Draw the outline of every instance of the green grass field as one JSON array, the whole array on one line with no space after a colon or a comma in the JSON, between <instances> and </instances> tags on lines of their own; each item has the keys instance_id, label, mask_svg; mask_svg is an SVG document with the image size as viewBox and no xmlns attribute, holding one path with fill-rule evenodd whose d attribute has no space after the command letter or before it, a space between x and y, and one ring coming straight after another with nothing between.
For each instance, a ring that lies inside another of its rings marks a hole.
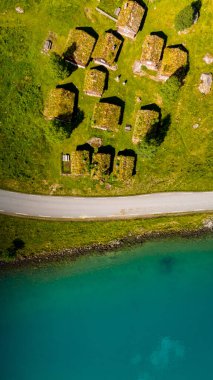
<instances>
[{"instance_id":1,"label":"green grass field","mask_svg":"<svg viewBox=\"0 0 213 380\"><path fill-rule=\"evenodd\" d=\"M210 0L203 0L200 17L197 23L191 27L187 34L178 34L174 28L174 20L177 13L190 2L186 0L173 2L166 0L147 1L148 11L143 30L138 35L135 41L125 40L118 62L118 70L110 73L108 89L102 98L116 96L125 102L123 122L118 133L114 134L92 129L90 125L94 105L99 100L84 95L82 91L85 73L83 69L76 70L63 83L73 83L79 90L79 108L84 119L72 132L70 137L66 138L64 131L55 127L52 122L45 121L43 117L43 105L49 91L61 82L57 78L48 56L41 53L42 46L50 31L57 35L55 50L62 54L69 30L77 26L91 27L99 34L111 28L115 28L114 22L99 14L94 8L100 3L96 0L75 0L68 2L64 0L23 0L17 4L25 9L24 15L15 12L16 1L2 0L0 6L0 77L1 89L0 96L1 160L1 187L14 190L34 193L78 195L115 195L162 191L201 190L212 190L213 140L211 118L212 94L205 96L199 93L198 86L201 73L212 71L212 65L206 65L202 58L207 53L212 53L212 38L211 34L212 6ZM163 102L160 92L161 84L144 77L133 77L132 66L134 61L140 57L142 41L147 34L154 31L163 31L168 37L167 45L183 43L189 51L190 69L176 102L168 107ZM124 149L134 149L137 154L137 173L129 183L119 183L112 178L109 179L110 186L88 178L75 178L60 175L61 164L60 160L62 152L67 153L74 151L77 145L83 144L93 136L102 137L104 145L112 145L117 152ZM131 142L132 132L124 132L125 125L134 123L135 113L140 106L155 103L162 109L162 117L169 121L161 144L154 146L144 143L136 147ZM121 80L118 84L114 79L120 73ZM141 97L141 103L136 102L136 97ZM199 128L193 129L195 123L199 123ZM123 87L122 82L127 79L127 84ZM94 67L92 62L88 67Z\"/></svg>"},{"instance_id":2,"label":"green grass field","mask_svg":"<svg viewBox=\"0 0 213 380\"><path fill-rule=\"evenodd\" d=\"M0 216L0 231L2 237L0 247L0 261L12 261L15 259L25 257L32 257L38 254L42 254L59 251L68 248L68 249L82 247L94 244L107 244L117 239L128 237L133 237L139 235L146 235L152 232L168 234L183 231L189 232L198 230L203 227L204 221L212 219L213 215L209 214L199 214L180 216L175 216L135 220L109 221L77 222L50 221L18 218L20 217Z\"/></svg>"}]
</instances>

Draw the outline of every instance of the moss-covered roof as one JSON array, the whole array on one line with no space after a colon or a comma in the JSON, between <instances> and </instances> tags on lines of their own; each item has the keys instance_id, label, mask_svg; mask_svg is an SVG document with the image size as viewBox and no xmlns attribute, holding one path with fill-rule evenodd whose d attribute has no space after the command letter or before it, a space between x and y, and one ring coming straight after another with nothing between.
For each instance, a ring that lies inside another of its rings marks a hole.
<instances>
[{"instance_id":1,"label":"moss-covered roof","mask_svg":"<svg viewBox=\"0 0 213 380\"><path fill-rule=\"evenodd\" d=\"M151 110L139 110L136 115L136 119L133 132L132 140L135 144L139 143L146 134L151 128L153 125L159 122L159 114L157 111Z\"/></svg>"},{"instance_id":2,"label":"moss-covered roof","mask_svg":"<svg viewBox=\"0 0 213 380\"><path fill-rule=\"evenodd\" d=\"M72 116L74 108L75 96L75 94L69 91L62 88L56 88L52 90L51 91L47 100L46 103L44 111L44 116L48 119L53 119L57 118L64 119L70 119Z\"/></svg>"},{"instance_id":3,"label":"moss-covered roof","mask_svg":"<svg viewBox=\"0 0 213 380\"><path fill-rule=\"evenodd\" d=\"M129 0L128 0L123 3L117 22L117 27L127 27L132 30L135 34L137 33L140 27L141 22L145 12L145 9L135 1Z\"/></svg>"},{"instance_id":4,"label":"moss-covered roof","mask_svg":"<svg viewBox=\"0 0 213 380\"><path fill-rule=\"evenodd\" d=\"M119 49L121 45L122 41L112 33L107 31L104 35L100 36L94 50L93 55L92 55L95 60L99 60L101 59L105 61L109 66L113 64L117 56Z\"/></svg>"},{"instance_id":5,"label":"moss-covered roof","mask_svg":"<svg viewBox=\"0 0 213 380\"><path fill-rule=\"evenodd\" d=\"M71 174L74 175L88 175L90 170L90 156L89 151L85 150L81 150L83 151L76 151L71 153Z\"/></svg>"},{"instance_id":6,"label":"moss-covered roof","mask_svg":"<svg viewBox=\"0 0 213 380\"><path fill-rule=\"evenodd\" d=\"M97 103L95 106L92 121L92 127L110 131L115 131L115 133L118 129L118 126L121 113L121 108L120 106L108 103Z\"/></svg>"},{"instance_id":7,"label":"moss-covered roof","mask_svg":"<svg viewBox=\"0 0 213 380\"><path fill-rule=\"evenodd\" d=\"M66 45L65 54L64 52L65 58L78 65L83 66L85 67L88 63L92 53L96 40L96 39L83 30L77 29L75 29L70 31L68 37Z\"/></svg>"},{"instance_id":8,"label":"moss-covered roof","mask_svg":"<svg viewBox=\"0 0 213 380\"><path fill-rule=\"evenodd\" d=\"M172 75L179 69L187 64L188 57L187 52L177 47L167 47L164 51L164 53L160 69L160 75L170 76Z\"/></svg>"},{"instance_id":9,"label":"moss-covered roof","mask_svg":"<svg viewBox=\"0 0 213 380\"><path fill-rule=\"evenodd\" d=\"M159 63L161 56L164 44L164 39L156 35L147 35L142 45L142 47L141 62L146 61L150 61L157 65Z\"/></svg>"},{"instance_id":10,"label":"moss-covered roof","mask_svg":"<svg viewBox=\"0 0 213 380\"><path fill-rule=\"evenodd\" d=\"M84 92L89 94L90 95L98 96L101 97L103 93L105 85L106 75L106 73L94 68L92 69L91 69L86 72L84 84Z\"/></svg>"},{"instance_id":11,"label":"moss-covered roof","mask_svg":"<svg viewBox=\"0 0 213 380\"><path fill-rule=\"evenodd\" d=\"M111 156L110 154L102 153L97 153L93 155L92 166L91 176L95 179L97 179L99 180L105 176L109 174L109 171L111 163Z\"/></svg>"},{"instance_id":12,"label":"moss-covered roof","mask_svg":"<svg viewBox=\"0 0 213 380\"><path fill-rule=\"evenodd\" d=\"M135 161L135 157L131 156L118 155L116 158L116 160L114 168L114 173L117 178L122 181L129 179L132 177L134 168Z\"/></svg>"}]
</instances>

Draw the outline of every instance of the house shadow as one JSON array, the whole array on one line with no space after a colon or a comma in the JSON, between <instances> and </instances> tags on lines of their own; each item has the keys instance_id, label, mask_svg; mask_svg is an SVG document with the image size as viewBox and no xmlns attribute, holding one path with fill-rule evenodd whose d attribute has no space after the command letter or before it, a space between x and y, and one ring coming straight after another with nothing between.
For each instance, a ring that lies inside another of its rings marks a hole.
<instances>
[{"instance_id":1,"label":"house shadow","mask_svg":"<svg viewBox=\"0 0 213 380\"><path fill-rule=\"evenodd\" d=\"M120 155L129 157L133 157L134 158L134 162L133 173L131 174L135 175L136 173L137 158L137 154L131 149L126 149L122 151L119 151L117 155L119 156Z\"/></svg>"},{"instance_id":2,"label":"house shadow","mask_svg":"<svg viewBox=\"0 0 213 380\"><path fill-rule=\"evenodd\" d=\"M91 27L87 27L87 26L85 27L77 27L76 30L81 30L85 32L92 37L97 41L99 36L97 32Z\"/></svg>"},{"instance_id":3,"label":"house shadow","mask_svg":"<svg viewBox=\"0 0 213 380\"><path fill-rule=\"evenodd\" d=\"M62 129L69 138L71 134L74 129L77 128L80 123L84 120L84 113L78 106L79 91L77 87L72 83L68 83L66 84L62 84L55 87L58 88L62 88L75 94L75 98L73 112L71 116L70 113L60 115L55 119L53 121L54 126L58 129Z\"/></svg>"},{"instance_id":4,"label":"house shadow","mask_svg":"<svg viewBox=\"0 0 213 380\"><path fill-rule=\"evenodd\" d=\"M108 146L102 146L98 149L98 153L110 154L111 157L110 162L109 174L111 174L113 170L113 165L115 154L115 148L110 145L106 145Z\"/></svg>"},{"instance_id":5,"label":"house shadow","mask_svg":"<svg viewBox=\"0 0 213 380\"><path fill-rule=\"evenodd\" d=\"M85 150L89 152L89 154L90 164L92 161L92 156L94 152L94 148L90 145L87 143L80 145L77 146L76 151L85 151Z\"/></svg>"},{"instance_id":6,"label":"house shadow","mask_svg":"<svg viewBox=\"0 0 213 380\"><path fill-rule=\"evenodd\" d=\"M146 18L147 17L148 9L147 5L141 0L136 0L136 2L144 8L144 14L142 19L141 22L139 29L140 32L142 29L143 29Z\"/></svg>"},{"instance_id":7,"label":"house shadow","mask_svg":"<svg viewBox=\"0 0 213 380\"><path fill-rule=\"evenodd\" d=\"M106 67L99 65L100 66L95 66L90 69L92 70L94 69L104 73L106 75L105 80L104 86L104 90L105 92L108 88L109 72Z\"/></svg>"},{"instance_id":8,"label":"house shadow","mask_svg":"<svg viewBox=\"0 0 213 380\"><path fill-rule=\"evenodd\" d=\"M123 120L124 110L125 106L125 102L121 99L115 96L106 98L100 100L100 103L104 103L113 104L119 106L121 110L119 121L119 125L121 125Z\"/></svg>"},{"instance_id":9,"label":"house shadow","mask_svg":"<svg viewBox=\"0 0 213 380\"><path fill-rule=\"evenodd\" d=\"M152 104L146 105L141 107L141 110L149 110L157 112L159 115L159 119L161 116L161 111L160 107L156 104L154 103L150 103Z\"/></svg>"},{"instance_id":10,"label":"house shadow","mask_svg":"<svg viewBox=\"0 0 213 380\"><path fill-rule=\"evenodd\" d=\"M199 18L200 16L200 12L202 5L202 1L200 0L199 0L192 2L191 5L194 11L194 18L195 18L197 14Z\"/></svg>"},{"instance_id":11,"label":"house shadow","mask_svg":"<svg viewBox=\"0 0 213 380\"><path fill-rule=\"evenodd\" d=\"M167 116L166 116L157 123L155 123L152 127L147 133L145 137L145 141L150 145L153 144L157 146L160 146L164 141L167 135L169 128L171 124L171 117L169 113Z\"/></svg>"}]
</instances>

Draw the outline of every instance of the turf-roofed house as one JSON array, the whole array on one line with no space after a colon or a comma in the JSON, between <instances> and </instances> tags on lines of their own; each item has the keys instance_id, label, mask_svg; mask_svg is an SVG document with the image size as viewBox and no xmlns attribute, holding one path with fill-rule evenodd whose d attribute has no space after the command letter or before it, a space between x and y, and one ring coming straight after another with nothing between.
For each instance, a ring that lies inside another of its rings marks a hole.
<instances>
[{"instance_id":1,"label":"turf-roofed house","mask_svg":"<svg viewBox=\"0 0 213 380\"><path fill-rule=\"evenodd\" d=\"M109 103L108 103L101 102L96 104L94 110L92 120L92 127L95 128L113 132L117 132L120 121L121 111L121 107L117 105Z\"/></svg>"},{"instance_id":2,"label":"turf-roofed house","mask_svg":"<svg viewBox=\"0 0 213 380\"><path fill-rule=\"evenodd\" d=\"M66 121L71 119L73 115L75 102L75 94L63 88L54 88L56 89L52 89L46 102L44 110L44 114L45 118L49 120L58 119Z\"/></svg>"},{"instance_id":3,"label":"turf-roofed house","mask_svg":"<svg viewBox=\"0 0 213 380\"><path fill-rule=\"evenodd\" d=\"M171 77L172 75L176 75L179 70L183 69L187 66L188 60L188 53L181 47L171 47L173 46L165 48L164 52L163 57L159 71L159 75L158 76L159 80L165 81Z\"/></svg>"},{"instance_id":4,"label":"turf-roofed house","mask_svg":"<svg viewBox=\"0 0 213 380\"><path fill-rule=\"evenodd\" d=\"M101 97L103 93L105 88L106 78L106 72L99 70L101 69L96 68L92 68L86 72L84 84L84 93L90 96L99 97Z\"/></svg>"},{"instance_id":5,"label":"turf-roofed house","mask_svg":"<svg viewBox=\"0 0 213 380\"><path fill-rule=\"evenodd\" d=\"M132 141L135 145L141 142L148 132L155 126L160 123L159 122L160 116L158 111L153 110L149 109L142 109L137 111L135 123L133 132Z\"/></svg>"},{"instance_id":6,"label":"turf-roofed house","mask_svg":"<svg viewBox=\"0 0 213 380\"><path fill-rule=\"evenodd\" d=\"M65 59L71 63L72 64L81 68L85 68L88 64L93 50L96 42L96 39L85 31L81 29L76 28L76 29L70 31L68 37L66 45L66 50L64 54Z\"/></svg>"},{"instance_id":7,"label":"turf-roofed house","mask_svg":"<svg viewBox=\"0 0 213 380\"><path fill-rule=\"evenodd\" d=\"M141 64L147 68L148 69L156 71L158 70L162 55L164 46L164 39L159 36L154 34L151 34L146 36L142 45L142 52L140 60Z\"/></svg>"},{"instance_id":8,"label":"turf-roofed house","mask_svg":"<svg viewBox=\"0 0 213 380\"><path fill-rule=\"evenodd\" d=\"M117 179L121 181L125 181L130 179L132 178L135 165L135 157L133 156L121 154L118 154L116 157L114 165L114 169L113 171L114 175Z\"/></svg>"},{"instance_id":9,"label":"turf-roofed house","mask_svg":"<svg viewBox=\"0 0 213 380\"><path fill-rule=\"evenodd\" d=\"M94 50L93 55L92 55L95 63L106 67L111 70L117 70L117 64L114 62L117 60L120 49L123 41L122 42L122 37L120 37L115 33L117 32L109 31L111 32L106 32L102 35L99 38Z\"/></svg>"},{"instance_id":10,"label":"turf-roofed house","mask_svg":"<svg viewBox=\"0 0 213 380\"><path fill-rule=\"evenodd\" d=\"M145 14L145 8L141 6L138 2L130 0L126 0L123 4L117 20L117 31L122 35L129 38L134 39L136 36L140 28L143 18Z\"/></svg>"},{"instance_id":11,"label":"turf-roofed house","mask_svg":"<svg viewBox=\"0 0 213 380\"><path fill-rule=\"evenodd\" d=\"M89 175L90 171L90 152L87 150L77 150L71 153L71 174L77 176L82 176Z\"/></svg>"},{"instance_id":12,"label":"turf-roofed house","mask_svg":"<svg viewBox=\"0 0 213 380\"><path fill-rule=\"evenodd\" d=\"M105 153L97 153L93 155L92 166L91 175L93 179L99 180L103 179L110 174L111 161L112 159L111 154Z\"/></svg>"}]
</instances>

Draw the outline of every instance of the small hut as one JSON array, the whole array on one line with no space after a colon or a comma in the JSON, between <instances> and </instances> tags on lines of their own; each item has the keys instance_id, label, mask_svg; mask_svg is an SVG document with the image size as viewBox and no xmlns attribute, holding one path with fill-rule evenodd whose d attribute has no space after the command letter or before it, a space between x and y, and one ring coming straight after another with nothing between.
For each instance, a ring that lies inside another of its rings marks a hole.
<instances>
[{"instance_id":1,"label":"small hut","mask_svg":"<svg viewBox=\"0 0 213 380\"><path fill-rule=\"evenodd\" d=\"M70 120L72 117L74 109L75 99L75 94L69 91L62 88L56 88L52 90L51 91L47 100L46 103L44 111L44 116L49 120L56 119L65 120Z\"/></svg>"},{"instance_id":2,"label":"small hut","mask_svg":"<svg viewBox=\"0 0 213 380\"><path fill-rule=\"evenodd\" d=\"M157 71L158 70L163 50L164 44L164 39L160 37L157 35L150 35L146 36L142 46L142 52L140 61L143 66L147 67L147 69L153 70Z\"/></svg>"},{"instance_id":3,"label":"small hut","mask_svg":"<svg viewBox=\"0 0 213 380\"><path fill-rule=\"evenodd\" d=\"M150 131L153 126L159 123L159 112L152 110L146 109L142 109L138 111L136 115L136 119L133 132L132 141L135 145L136 144L140 143L147 133L148 132Z\"/></svg>"},{"instance_id":4,"label":"small hut","mask_svg":"<svg viewBox=\"0 0 213 380\"><path fill-rule=\"evenodd\" d=\"M79 151L72 152L71 155L71 174L77 176L81 176L88 175L90 171L90 155L89 151L85 150L77 150Z\"/></svg>"},{"instance_id":5,"label":"small hut","mask_svg":"<svg viewBox=\"0 0 213 380\"><path fill-rule=\"evenodd\" d=\"M92 167L91 174L92 178L99 180L110 174L111 160L111 156L110 154L102 153L97 153L93 155Z\"/></svg>"},{"instance_id":6,"label":"small hut","mask_svg":"<svg viewBox=\"0 0 213 380\"><path fill-rule=\"evenodd\" d=\"M106 73L95 68L93 68L86 72L84 84L84 93L90 96L101 97L103 93L105 87L106 77Z\"/></svg>"},{"instance_id":7,"label":"small hut","mask_svg":"<svg viewBox=\"0 0 213 380\"><path fill-rule=\"evenodd\" d=\"M118 155L117 156L115 162L114 169L114 173L118 180L123 181L125 181L131 178L133 174L135 163L135 158L134 156Z\"/></svg>"},{"instance_id":8,"label":"small hut","mask_svg":"<svg viewBox=\"0 0 213 380\"><path fill-rule=\"evenodd\" d=\"M117 65L114 63L118 55L118 53L122 43L122 40L116 36L113 32L106 32L105 34L100 37L97 43L93 53L93 58L95 63L98 64L102 65L108 68L108 69L115 70L117 69Z\"/></svg>"},{"instance_id":9,"label":"small hut","mask_svg":"<svg viewBox=\"0 0 213 380\"><path fill-rule=\"evenodd\" d=\"M117 105L108 103L104 103L100 102L102 103L97 103L95 106L93 115L92 120L92 127L95 128L110 131L117 132L118 130L118 126L120 119L121 111L121 107Z\"/></svg>"},{"instance_id":10,"label":"small hut","mask_svg":"<svg viewBox=\"0 0 213 380\"><path fill-rule=\"evenodd\" d=\"M165 81L170 77L175 74L178 70L187 66L188 59L188 55L186 51L181 49L180 47L166 47L164 51L163 57L159 71L159 75L158 76L159 80Z\"/></svg>"},{"instance_id":11,"label":"small hut","mask_svg":"<svg viewBox=\"0 0 213 380\"><path fill-rule=\"evenodd\" d=\"M79 29L75 29L70 31L68 37L66 45L66 50L64 54L65 59L74 65L83 68L85 68L89 62L90 58L96 42L96 39L83 30Z\"/></svg>"},{"instance_id":12,"label":"small hut","mask_svg":"<svg viewBox=\"0 0 213 380\"><path fill-rule=\"evenodd\" d=\"M141 6L138 2L131 0L125 0L120 11L117 22L117 31L122 35L129 38L134 39L139 30L141 23L145 13L145 8Z\"/></svg>"}]
</instances>

